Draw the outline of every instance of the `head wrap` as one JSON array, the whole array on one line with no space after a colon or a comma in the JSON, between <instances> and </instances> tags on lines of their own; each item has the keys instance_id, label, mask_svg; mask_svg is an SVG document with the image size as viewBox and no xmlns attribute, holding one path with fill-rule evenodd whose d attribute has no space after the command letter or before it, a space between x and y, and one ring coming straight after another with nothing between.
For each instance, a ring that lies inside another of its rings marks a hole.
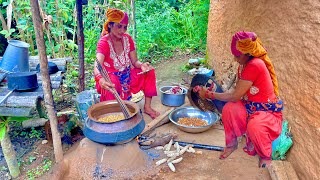
<instances>
[{"instance_id":1,"label":"head wrap","mask_svg":"<svg viewBox=\"0 0 320 180\"><path fill-rule=\"evenodd\" d=\"M119 23L127 25L129 20L128 15L127 13L118 9L109 8L106 13L107 20L104 24L102 34L101 34L102 36L108 34L108 26L109 22L112 22Z\"/></svg>"},{"instance_id":2,"label":"head wrap","mask_svg":"<svg viewBox=\"0 0 320 180\"><path fill-rule=\"evenodd\" d=\"M276 96L279 96L278 83L273 65L272 65L271 61L268 56L266 50L263 46L261 41L254 32L247 32L241 31L243 32L236 32L232 38L231 47L231 51L234 56L239 56L243 54L249 54L252 56L259 58L263 60L268 70L271 77L274 88L274 93L275 91Z\"/></svg>"}]
</instances>

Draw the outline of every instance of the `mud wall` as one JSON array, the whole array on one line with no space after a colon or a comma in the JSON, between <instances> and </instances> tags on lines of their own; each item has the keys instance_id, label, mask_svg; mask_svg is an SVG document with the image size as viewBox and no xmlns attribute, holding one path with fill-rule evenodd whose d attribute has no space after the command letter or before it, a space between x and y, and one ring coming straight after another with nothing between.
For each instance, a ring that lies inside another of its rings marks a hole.
<instances>
[{"instance_id":1,"label":"mud wall","mask_svg":"<svg viewBox=\"0 0 320 180\"><path fill-rule=\"evenodd\" d=\"M274 65L279 82L280 90L280 95L285 102L284 119L289 121L294 138L294 144L288 153L287 160L291 162L300 179L320 179L320 84L320 7L320 1L316 0L296 1L262 0L230 0L226 1L216 0L211 0L208 28L208 53L209 61L216 72L218 79L224 83L223 87L226 87L235 70L237 64L233 61L233 57L230 51L230 44L232 35L238 31L253 31L259 36L267 49L270 57Z\"/></svg>"}]
</instances>

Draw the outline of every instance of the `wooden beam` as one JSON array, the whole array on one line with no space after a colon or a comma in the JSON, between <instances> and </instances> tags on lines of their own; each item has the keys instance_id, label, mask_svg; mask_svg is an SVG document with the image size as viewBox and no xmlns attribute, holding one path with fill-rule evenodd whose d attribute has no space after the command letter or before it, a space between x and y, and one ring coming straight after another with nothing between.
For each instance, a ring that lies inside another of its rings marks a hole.
<instances>
[{"instance_id":1,"label":"wooden beam","mask_svg":"<svg viewBox=\"0 0 320 180\"><path fill-rule=\"evenodd\" d=\"M36 37L36 41L38 52L39 52L40 62L41 75L43 79L43 88L45 95L44 97L45 101L45 105L47 109L49 120L50 118L50 124L53 140L53 144L56 163L62 162L63 158L63 153L60 134L57 127L58 125L56 112L54 106L54 102L52 93L52 89L50 85L50 79L48 71L48 61L46 53L46 49L43 30L42 21L40 17L40 9L39 5L38 0L30 0L30 4L31 8L33 25L34 25L34 30Z\"/></svg>"},{"instance_id":2,"label":"wooden beam","mask_svg":"<svg viewBox=\"0 0 320 180\"><path fill-rule=\"evenodd\" d=\"M82 0L76 0L77 18L77 38L78 50L79 68L79 92L80 92L84 91L85 87L85 76L84 71L85 73L84 66L84 37L83 28L82 9Z\"/></svg>"},{"instance_id":3,"label":"wooden beam","mask_svg":"<svg viewBox=\"0 0 320 180\"><path fill-rule=\"evenodd\" d=\"M0 107L0 116L6 116L23 117L31 117L32 115L33 110L34 112L34 108L26 107L28 108L22 108L6 107Z\"/></svg>"},{"instance_id":4,"label":"wooden beam","mask_svg":"<svg viewBox=\"0 0 320 180\"><path fill-rule=\"evenodd\" d=\"M7 99L7 100L0 104L0 107L33 107L35 108L39 99L39 97L37 96L9 96ZM0 99L3 99L4 97L5 96L0 96Z\"/></svg>"}]
</instances>

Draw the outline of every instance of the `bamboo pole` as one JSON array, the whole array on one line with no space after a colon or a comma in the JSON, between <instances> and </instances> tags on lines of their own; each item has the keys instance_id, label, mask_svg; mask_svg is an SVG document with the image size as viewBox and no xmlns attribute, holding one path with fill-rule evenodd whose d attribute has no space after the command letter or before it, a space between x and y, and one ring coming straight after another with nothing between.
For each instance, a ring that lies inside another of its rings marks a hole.
<instances>
[{"instance_id":1,"label":"bamboo pole","mask_svg":"<svg viewBox=\"0 0 320 180\"><path fill-rule=\"evenodd\" d=\"M135 8L135 1L133 0L131 0L131 4L132 14L131 12L132 19L133 33L133 39L136 40L137 34L136 27L136 23Z\"/></svg>"},{"instance_id":2,"label":"bamboo pole","mask_svg":"<svg viewBox=\"0 0 320 180\"><path fill-rule=\"evenodd\" d=\"M57 128L57 116L55 112L54 103L52 93L51 83L48 70L48 61L46 53L46 49L44 40L44 36L41 18L40 17L40 12L39 7L38 0L30 0L31 10L32 14L32 18L36 35L36 42L39 54L40 62L41 76L43 81L42 84L44 92L44 95L45 105L47 109L49 118L50 120L50 124L53 140L53 144L56 163L62 162L63 158L63 154L60 135Z\"/></svg>"},{"instance_id":3,"label":"bamboo pole","mask_svg":"<svg viewBox=\"0 0 320 180\"><path fill-rule=\"evenodd\" d=\"M2 25L2 29L4 30L8 30L9 33L8 27L4 18L1 12L0 13L0 18ZM6 38L9 40L12 38L10 36Z\"/></svg>"},{"instance_id":4,"label":"bamboo pole","mask_svg":"<svg viewBox=\"0 0 320 180\"><path fill-rule=\"evenodd\" d=\"M83 28L82 9L82 0L76 0L77 14L77 34L78 50L79 68L79 92L80 92L84 91L85 85L84 78L85 80L84 69L84 37Z\"/></svg>"},{"instance_id":5,"label":"bamboo pole","mask_svg":"<svg viewBox=\"0 0 320 180\"><path fill-rule=\"evenodd\" d=\"M20 36L21 41L26 41L25 38L26 35L25 34L23 29L18 28L18 29ZM14 11L15 13L13 15L16 20L17 24L18 25L19 25L17 20L21 17L21 16L20 12L16 11ZM15 7L12 8L15 9Z\"/></svg>"}]
</instances>

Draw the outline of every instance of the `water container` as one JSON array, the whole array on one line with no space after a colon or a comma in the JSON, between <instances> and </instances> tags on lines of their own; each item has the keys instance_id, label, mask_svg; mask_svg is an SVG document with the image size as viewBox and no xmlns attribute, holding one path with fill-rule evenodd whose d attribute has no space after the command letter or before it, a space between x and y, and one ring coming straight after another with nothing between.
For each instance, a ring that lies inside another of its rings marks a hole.
<instances>
[{"instance_id":1,"label":"water container","mask_svg":"<svg viewBox=\"0 0 320 180\"><path fill-rule=\"evenodd\" d=\"M28 72L29 70L29 54L28 49L30 46L29 44L22 41L16 40L8 40L8 45L1 61L0 62L0 71L7 73L16 72Z\"/></svg>"},{"instance_id":2,"label":"water container","mask_svg":"<svg viewBox=\"0 0 320 180\"><path fill-rule=\"evenodd\" d=\"M79 115L79 119L83 125L88 116L87 112L89 108L90 107L98 102L98 94L93 90L86 90L79 93L77 94L76 99L76 108Z\"/></svg>"}]
</instances>

